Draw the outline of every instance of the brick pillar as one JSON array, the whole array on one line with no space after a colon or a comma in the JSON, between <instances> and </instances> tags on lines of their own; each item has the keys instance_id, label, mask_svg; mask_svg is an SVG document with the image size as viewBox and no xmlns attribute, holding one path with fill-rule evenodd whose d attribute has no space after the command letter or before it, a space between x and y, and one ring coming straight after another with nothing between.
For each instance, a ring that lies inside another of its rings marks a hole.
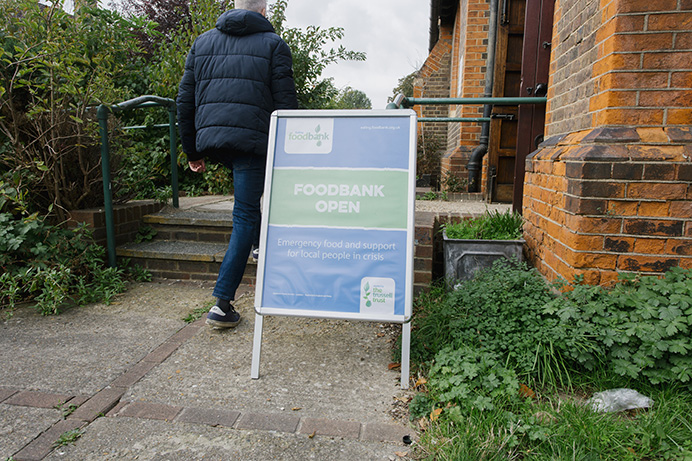
<instances>
[{"instance_id":1,"label":"brick pillar","mask_svg":"<svg viewBox=\"0 0 692 461\"><path fill-rule=\"evenodd\" d=\"M525 232L530 260L550 279L561 277L571 280L575 275L582 275L588 283L603 284L613 281L619 272L659 273L676 266L692 269L692 108L692 0L558 0L556 2L545 142L528 158L524 199Z\"/></svg>"},{"instance_id":2,"label":"brick pillar","mask_svg":"<svg viewBox=\"0 0 692 461\"><path fill-rule=\"evenodd\" d=\"M485 89L489 11L489 0L465 0L460 2L454 28L451 83L449 97L482 97ZM441 165L442 175L454 174L464 179L468 178L467 164L471 153L479 143L481 128L479 123L450 123L446 154L442 158ZM482 117L483 107L477 105L449 106L449 117ZM485 188L486 181L481 180L481 188Z\"/></svg>"}]
</instances>

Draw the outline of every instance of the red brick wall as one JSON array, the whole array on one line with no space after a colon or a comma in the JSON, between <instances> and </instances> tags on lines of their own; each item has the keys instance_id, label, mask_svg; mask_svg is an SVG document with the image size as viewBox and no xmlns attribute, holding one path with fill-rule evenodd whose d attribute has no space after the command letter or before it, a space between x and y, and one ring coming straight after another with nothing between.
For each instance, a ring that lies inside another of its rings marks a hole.
<instances>
[{"instance_id":1,"label":"red brick wall","mask_svg":"<svg viewBox=\"0 0 692 461\"><path fill-rule=\"evenodd\" d=\"M552 46L552 55L548 93L548 102L546 116L546 137L592 128L592 117L589 113L589 99L594 93L595 87L593 66L598 59L599 47L597 36L601 23L599 0L557 0L555 6Z\"/></svg>"},{"instance_id":2,"label":"red brick wall","mask_svg":"<svg viewBox=\"0 0 692 461\"><path fill-rule=\"evenodd\" d=\"M607 125L628 126L652 126L689 125L692 121L692 94L689 90L692 84L692 2L685 0L644 1L640 0L557 0L556 5L553 38L553 50L547 112L546 137Z\"/></svg>"},{"instance_id":3,"label":"red brick wall","mask_svg":"<svg viewBox=\"0 0 692 461\"><path fill-rule=\"evenodd\" d=\"M587 282L604 284L613 281L619 272L660 273L673 266L692 267L692 110L692 0L677 0L558 0L556 4L546 136L547 140L528 158L524 194L525 235L530 259L548 278L583 276Z\"/></svg>"},{"instance_id":4,"label":"red brick wall","mask_svg":"<svg viewBox=\"0 0 692 461\"><path fill-rule=\"evenodd\" d=\"M136 200L123 205L115 205L113 208L113 220L115 232L115 244L119 245L133 241L137 234L145 215L155 213L163 208L165 204L152 200ZM105 216L105 212L103 208L93 208L95 209L74 210L70 212L70 218L66 225L70 228L76 227L78 223L86 224L93 232L94 241L99 244L105 247L107 243Z\"/></svg>"},{"instance_id":5,"label":"red brick wall","mask_svg":"<svg viewBox=\"0 0 692 461\"><path fill-rule=\"evenodd\" d=\"M448 97L450 89L450 78L452 39L452 28L441 26L439 39L420 70L414 82L414 98L435 98ZM448 124L440 122L436 123L427 122L418 124L419 133L424 137L434 137L444 141L447 137ZM419 117L444 117L448 115L447 105L425 105L414 107Z\"/></svg>"},{"instance_id":6,"label":"red brick wall","mask_svg":"<svg viewBox=\"0 0 692 461\"><path fill-rule=\"evenodd\" d=\"M488 39L488 24L490 13L488 0L460 0L454 30L452 57L452 70L449 97L470 98L483 96L485 88L485 68L487 63ZM450 172L464 178L468 177L466 166L472 151L478 144L482 127L477 123L449 123L449 135L447 139L447 151L442 159L441 168L443 177ZM449 117L480 117L483 113L483 106L466 105L464 106L449 106L448 112ZM483 189L486 181L481 181Z\"/></svg>"},{"instance_id":7,"label":"red brick wall","mask_svg":"<svg viewBox=\"0 0 692 461\"><path fill-rule=\"evenodd\" d=\"M582 275L588 283L603 284L616 279L618 272L658 273L676 266L692 268L692 164L688 161L692 153L692 128L645 128L607 127L551 138L528 160L524 201L525 233L530 259L549 279L561 277L571 281L575 275Z\"/></svg>"}]
</instances>

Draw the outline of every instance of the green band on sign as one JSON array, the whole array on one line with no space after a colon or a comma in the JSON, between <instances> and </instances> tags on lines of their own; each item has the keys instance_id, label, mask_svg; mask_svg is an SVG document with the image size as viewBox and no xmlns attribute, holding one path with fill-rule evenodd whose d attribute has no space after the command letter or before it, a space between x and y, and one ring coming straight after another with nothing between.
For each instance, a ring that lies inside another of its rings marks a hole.
<instances>
[{"instance_id":1,"label":"green band on sign","mask_svg":"<svg viewBox=\"0 0 692 461\"><path fill-rule=\"evenodd\" d=\"M275 169L273 173L269 218L269 223L275 225L333 226L338 227L367 228L407 229L407 208L408 198L405 192L408 185L408 171L382 170L310 169Z\"/></svg>"}]
</instances>

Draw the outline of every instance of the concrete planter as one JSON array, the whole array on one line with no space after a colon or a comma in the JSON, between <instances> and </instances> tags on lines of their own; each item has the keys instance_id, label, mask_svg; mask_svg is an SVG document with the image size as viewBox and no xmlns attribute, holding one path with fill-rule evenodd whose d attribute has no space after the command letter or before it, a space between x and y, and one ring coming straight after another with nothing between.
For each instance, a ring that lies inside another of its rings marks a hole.
<instances>
[{"instance_id":1,"label":"concrete planter","mask_svg":"<svg viewBox=\"0 0 692 461\"><path fill-rule=\"evenodd\" d=\"M513 240L480 240L450 239L443 231L443 243L445 278L449 284L472 279L479 270L489 267L499 258L515 258L523 262L523 247L525 243L525 239Z\"/></svg>"}]
</instances>

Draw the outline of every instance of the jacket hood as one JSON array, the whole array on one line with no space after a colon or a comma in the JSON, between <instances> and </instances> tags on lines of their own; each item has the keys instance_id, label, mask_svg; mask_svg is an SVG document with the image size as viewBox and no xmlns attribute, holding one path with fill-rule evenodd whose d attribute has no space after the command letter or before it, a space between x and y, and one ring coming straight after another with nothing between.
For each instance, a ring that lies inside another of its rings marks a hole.
<instances>
[{"instance_id":1,"label":"jacket hood","mask_svg":"<svg viewBox=\"0 0 692 461\"><path fill-rule=\"evenodd\" d=\"M264 16L259 13L252 11L240 9L235 9L224 12L218 19L215 27L222 32L231 35L242 36L262 32L274 32L274 28L271 24Z\"/></svg>"}]
</instances>

